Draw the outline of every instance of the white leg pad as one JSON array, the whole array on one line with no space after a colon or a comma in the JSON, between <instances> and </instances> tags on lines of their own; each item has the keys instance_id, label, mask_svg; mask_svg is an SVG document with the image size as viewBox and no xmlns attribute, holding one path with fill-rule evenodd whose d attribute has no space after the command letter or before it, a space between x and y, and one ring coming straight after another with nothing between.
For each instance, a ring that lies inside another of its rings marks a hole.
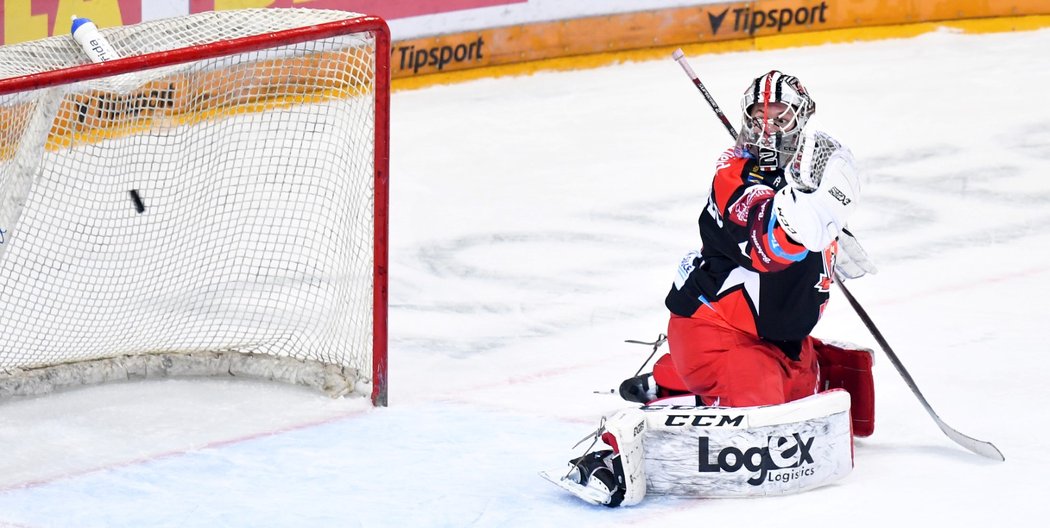
<instances>
[{"instance_id":1,"label":"white leg pad","mask_svg":"<svg viewBox=\"0 0 1050 528\"><path fill-rule=\"evenodd\" d=\"M625 491L621 506L637 505L648 494L709 498L765 496L791 494L825 485L845 477L853 468L853 448L850 417L850 395L844 390L836 389L781 405L736 408L695 406L693 397L666 399L643 407L620 410L605 419L599 438L617 454L609 457L618 481ZM583 486L560 470L541 472L543 477L591 504L615 505L612 494L604 487Z\"/></svg>"},{"instance_id":2,"label":"white leg pad","mask_svg":"<svg viewBox=\"0 0 1050 528\"><path fill-rule=\"evenodd\" d=\"M800 492L827 484L845 477L853 468L853 447L850 429L850 397L845 390L833 390L781 405L739 408L699 407L687 405L652 405L644 407L648 432L645 439L645 473L648 492L655 494L697 497L738 497L780 495Z\"/></svg>"}]
</instances>

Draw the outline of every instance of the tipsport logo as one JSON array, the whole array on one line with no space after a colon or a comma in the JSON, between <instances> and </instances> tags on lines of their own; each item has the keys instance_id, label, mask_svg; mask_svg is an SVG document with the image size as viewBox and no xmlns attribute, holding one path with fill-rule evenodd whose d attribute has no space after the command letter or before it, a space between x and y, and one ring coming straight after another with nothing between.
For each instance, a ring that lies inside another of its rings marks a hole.
<instances>
[{"instance_id":1,"label":"tipsport logo","mask_svg":"<svg viewBox=\"0 0 1050 528\"><path fill-rule=\"evenodd\" d=\"M450 45L422 46L413 45L391 46L391 55L399 70L406 71L411 70L413 74L418 74L421 69L435 69L442 72L446 66L464 63L477 63L483 59L483 49L485 42L480 35L476 40Z\"/></svg>"},{"instance_id":2,"label":"tipsport logo","mask_svg":"<svg viewBox=\"0 0 1050 528\"><path fill-rule=\"evenodd\" d=\"M819 4L799 7L795 9L786 8L762 10L753 10L749 7L728 8L717 14L707 12L713 35L717 35L728 15L732 12L733 31L738 32L742 31L750 35L763 28L775 28L778 33L791 26L824 24L827 22L826 13L828 6L825 0Z\"/></svg>"},{"instance_id":3,"label":"tipsport logo","mask_svg":"<svg viewBox=\"0 0 1050 528\"><path fill-rule=\"evenodd\" d=\"M752 447L745 450L732 446L721 449L712 460L709 445L709 437L699 436L699 471L703 473L718 473L722 472L733 473L743 469L757 474L746 481L749 485L758 486L767 481L786 483L805 476L811 476L815 473L814 462L810 452L815 438L804 439L797 432L790 437L769 436L765 447Z\"/></svg>"}]
</instances>

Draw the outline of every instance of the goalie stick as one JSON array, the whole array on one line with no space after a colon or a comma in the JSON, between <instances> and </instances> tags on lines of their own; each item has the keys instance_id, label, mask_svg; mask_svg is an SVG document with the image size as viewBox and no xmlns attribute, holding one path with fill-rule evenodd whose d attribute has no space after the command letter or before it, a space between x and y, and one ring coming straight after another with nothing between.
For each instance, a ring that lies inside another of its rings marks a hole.
<instances>
[{"instance_id":1,"label":"goalie stick","mask_svg":"<svg viewBox=\"0 0 1050 528\"><path fill-rule=\"evenodd\" d=\"M915 382L867 313L845 285L841 275L836 272L835 282L856 313L905 382L944 434L951 440L962 447L978 455L995 460L1005 461L1005 458L999 449L989 442L976 439L961 433L948 425L940 418L918 388ZM685 58L685 53L678 48L671 56L680 65L704 97L733 138L737 140L737 132L721 110Z\"/></svg>"}]
</instances>

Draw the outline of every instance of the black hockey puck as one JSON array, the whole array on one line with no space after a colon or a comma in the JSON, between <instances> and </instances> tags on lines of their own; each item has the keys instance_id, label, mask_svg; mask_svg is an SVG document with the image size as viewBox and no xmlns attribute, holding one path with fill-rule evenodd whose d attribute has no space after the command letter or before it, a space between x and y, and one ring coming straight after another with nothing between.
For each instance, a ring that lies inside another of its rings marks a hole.
<instances>
[{"instance_id":1,"label":"black hockey puck","mask_svg":"<svg viewBox=\"0 0 1050 528\"><path fill-rule=\"evenodd\" d=\"M136 210L140 214L144 212L145 208L144 204L137 190L132 188L129 193L133 203Z\"/></svg>"}]
</instances>

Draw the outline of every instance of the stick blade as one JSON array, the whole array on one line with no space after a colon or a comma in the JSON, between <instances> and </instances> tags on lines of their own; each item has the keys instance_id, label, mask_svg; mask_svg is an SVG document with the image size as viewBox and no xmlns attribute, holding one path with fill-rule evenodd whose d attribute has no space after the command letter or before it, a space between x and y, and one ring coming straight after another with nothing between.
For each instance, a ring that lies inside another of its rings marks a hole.
<instances>
[{"instance_id":1,"label":"stick blade","mask_svg":"<svg viewBox=\"0 0 1050 528\"><path fill-rule=\"evenodd\" d=\"M975 439L959 432L940 421L937 422L943 432L953 441L962 447L980 456L999 461L1005 461L1005 457L998 448L993 445L992 443Z\"/></svg>"},{"instance_id":2,"label":"stick blade","mask_svg":"<svg viewBox=\"0 0 1050 528\"><path fill-rule=\"evenodd\" d=\"M682 59L685 55L682 49L680 48L679 48L674 51L672 55L673 59L677 61Z\"/></svg>"}]
</instances>

